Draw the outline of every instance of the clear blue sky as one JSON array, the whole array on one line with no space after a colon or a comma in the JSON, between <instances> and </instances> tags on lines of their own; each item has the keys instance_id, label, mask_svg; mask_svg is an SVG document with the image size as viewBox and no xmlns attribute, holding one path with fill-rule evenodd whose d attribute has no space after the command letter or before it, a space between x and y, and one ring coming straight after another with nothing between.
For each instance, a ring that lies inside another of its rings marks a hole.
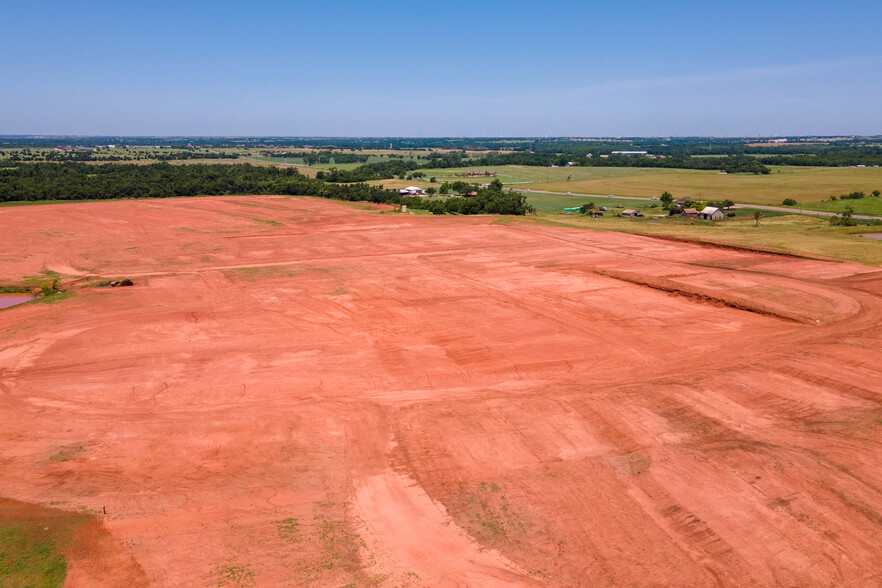
<instances>
[{"instance_id":1,"label":"clear blue sky","mask_svg":"<svg viewBox=\"0 0 882 588\"><path fill-rule=\"evenodd\" d=\"M437 1L433 2L216 0L84 1L0 0L0 134L431 136L548 136L882 134L882 2L876 1L585 1Z\"/></svg>"}]
</instances>

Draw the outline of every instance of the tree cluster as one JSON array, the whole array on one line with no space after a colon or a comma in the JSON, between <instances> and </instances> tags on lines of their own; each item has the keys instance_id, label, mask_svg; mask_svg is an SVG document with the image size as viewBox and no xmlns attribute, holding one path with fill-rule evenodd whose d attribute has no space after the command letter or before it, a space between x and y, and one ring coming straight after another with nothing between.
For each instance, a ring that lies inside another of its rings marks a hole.
<instances>
[{"instance_id":1,"label":"tree cluster","mask_svg":"<svg viewBox=\"0 0 882 588\"><path fill-rule=\"evenodd\" d=\"M402 197L398 192L360 183L347 184L331 183L305 176L292 168L260 167L247 164L226 165L214 164L173 165L162 163L140 166L121 164L90 165L74 162L20 164L0 169L0 201L79 200L126 198L155 198L206 195L261 194L302 195L349 201L362 201L396 205L405 204L414 209L426 209L436 213L480 214L525 214L533 210L522 194L504 191L500 182L479 191L475 198L452 198L442 201L424 198Z\"/></svg>"},{"instance_id":2,"label":"tree cluster","mask_svg":"<svg viewBox=\"0 0 882 588\"><path fill-rule=\"evenodd\" d=\"M319 179L335 183L343 183L362 182L374 180L390 179L396 176L402 178L419 167L419 164L414 161L399 159L390 159L389 161L385 161L361 165L350 170L341 170L334 168L328 171L319 171L315 176Z\"/></svg>"}]
</instances>

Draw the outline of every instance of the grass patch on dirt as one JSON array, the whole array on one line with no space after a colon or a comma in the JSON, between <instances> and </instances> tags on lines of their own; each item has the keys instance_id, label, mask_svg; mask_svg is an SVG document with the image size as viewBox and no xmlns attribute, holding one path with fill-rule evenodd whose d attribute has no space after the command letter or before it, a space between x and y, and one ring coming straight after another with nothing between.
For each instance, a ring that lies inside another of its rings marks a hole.
<instances>
[{"instance_id":1,"label":"grass patch on dirt","mask_svg":"<svg viewBox=\"0 0 882 588\"><path fill-rule=\"evenodd\" d=\"M37 298L31 302L35 303L54 304L63 300L74 296L74 292L70 291L60 291L49 295Z\"/></svg>"},{"instance_id":2,"label":"grass patch on dirt","mask_svg":"<svg viewBox=\"0 0 882 588\"><path fill-rule=\"evenodd\" d=\"M294 543L299 540L299 521L295 518L288 518L274 522L280 538L286 541Z\"/></svg>"},{"instance_id":3,"label":"grass patch on dirt","mask_svg":"<svg viewBox=\"0 0 882 588\"><path fill-rule=\"evenodd\" d=\"M233 561L229 561L216 567L211 574L217 579L217 587L223 587L242 588L256 586L254 578L254 572L247 566L242 564L238 564Z\"/></svg>"},{"instance_id":4,"label":"grass patch on dirt","mask_svg":"<svg viewBox=\"0 0 882 588\"><path fill-rule=\"evenodd\" d=\"M492 482L480 482L472 489L468 489L464 495L468 515L466 527L467 531L480 541L488 545L499 546L511 543L516 541L525 535L526 529L519 512L511 504L500 486Z\"/></svg>"},{"instance_id":5,"label":"grass patch on dirt","mask_svg":"<svg viewBox=\"0 0 882 588\"><path fill-rule=\"evenodd\" d=\"M365 570L376 564L375 558L362 538L352 530L351 526L345 518L337 518L323 512L314 514L313 519L308 525L297 524L294 533L303 536L303 540L311 546L317 547L317 552L298 564L296 568L297 574L296 585L328 585L369 587L381 585L389 575L371 573ZM281 533L289 534L293 520L286 519L277 523L277 530Z\"/></svg>"},{"instance_id":6,"label":"grass patch on dirt","mask_svg":"<svg viewBox=\"0 0 882 588\"><path fill-rule=\"evenodd\" d=\"M49 457L49 461L64 462L72 460L78 457L85 449L87 443L81 442L64 445L58 448L56 452Z\"/></svg>"},{"instance_id":7,"label":"grass patch on dirt","mask_svg":"<svg viewBox=\"0 0 882 588\"><path fill-rule=\"evenodd\" d=\"M0 498L0 585L12 587L24 586L45 588L59 586L64 583L67 571L67 560L63 553L75 531L90 519L84 514L68 512Z\"/></svg>"},{"instance_id":8,"label":"grass patch on dirt","mask_svg":"<svg viewBox=\"0 0 882 588\"><path fill-rule=\"evenodd\" d=\"M291 277L295 276L293 268L286 266L267 266L265 267L258 267L240 268L225 270L222 271L227 277L235 281L257 282L262 280Z\"/></svg>"}]
</instances>

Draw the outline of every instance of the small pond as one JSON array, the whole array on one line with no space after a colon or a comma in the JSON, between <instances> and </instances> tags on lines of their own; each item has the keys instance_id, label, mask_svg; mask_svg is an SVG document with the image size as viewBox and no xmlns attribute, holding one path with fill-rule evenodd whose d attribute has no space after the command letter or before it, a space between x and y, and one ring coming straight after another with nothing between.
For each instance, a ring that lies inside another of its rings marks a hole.
<instances>
[{"instance_id":1,"label":"small pond","mask_svg":"<svg viewBox=\"0 0 882 588\"><path fill-rule=\"evenodd\" d=\"M864 237L878 239L882 239L882 233L872 233L870 234L863 234L860 236Z\"/></svg>"},{"instance_id":2,"label":"small pond","mask_svg":"<svg viewBox=\"0 0 882 588\"><path fill-rule=\"evenodd\" d=\"M0 293L0 309L6 308L35 299L32 295L23 293L13 293L15 294Z\"/></svg>"}]
</instances>

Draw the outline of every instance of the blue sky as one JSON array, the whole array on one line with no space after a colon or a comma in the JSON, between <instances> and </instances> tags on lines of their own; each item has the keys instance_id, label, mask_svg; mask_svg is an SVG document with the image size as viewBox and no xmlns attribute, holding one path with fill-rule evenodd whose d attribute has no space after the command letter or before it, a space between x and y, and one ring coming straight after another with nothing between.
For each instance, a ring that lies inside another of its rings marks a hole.
<instances>
[{"instance_id":1,"label":"blue sky","mask_svg":"<svg viewBox=\"0 0 882 588\"><path fill-rule=\"evenodd\" d=\"M725 2L461 1L428 2L354 1L97 1L0 1L0 134L407 136L594 136L882 134L882 2L758 1Z\"/></svg>"}]
</instances>

